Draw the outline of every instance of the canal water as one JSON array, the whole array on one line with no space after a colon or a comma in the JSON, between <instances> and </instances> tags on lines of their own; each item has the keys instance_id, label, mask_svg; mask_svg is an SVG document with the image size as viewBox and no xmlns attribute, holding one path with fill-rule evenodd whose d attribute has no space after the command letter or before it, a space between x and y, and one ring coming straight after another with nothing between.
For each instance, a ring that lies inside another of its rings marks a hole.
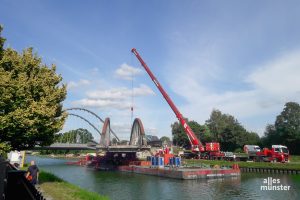
<instances>
[{"instance_id":1,"label":"canal water","mask_svg":"<svg viewBox=\"0 0 300 200\"><path fill-rule=\"evenodd\" d=\"M228 199L242 199L285 200L300 199L300 175L270 174L242 173L241 177L235 178L216 179L194 180L180 180L143 175L121 172L95 171L95 170L83 167L67 165L65 164L67 160L36 157L27 156L27 161L34 159L39 167L44 170L50 172L71 183L103 195L107 195L112 200L151 200L155 199L166 200L176 200L219 199L225 200ZM276 191L272 191L262 190L261 186L269 186L271 178L274 181L273 186L278 186ZM284 191L284 186L290 186L288 190Z\"/></svg>"}]
</instances>

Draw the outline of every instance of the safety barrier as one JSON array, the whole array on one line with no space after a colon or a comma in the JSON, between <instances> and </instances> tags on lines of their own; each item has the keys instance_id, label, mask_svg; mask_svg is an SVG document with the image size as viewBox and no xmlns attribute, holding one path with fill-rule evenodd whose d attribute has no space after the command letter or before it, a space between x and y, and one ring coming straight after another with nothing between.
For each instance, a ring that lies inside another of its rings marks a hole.
<instances>
[{"instance_id":1,"label":"safety barrier","mask_svg":"<svg viewBox=\"0 0 300 200\"><path fill-rule=\"evenodd\" d=\"M7 179L7 168L8 162L4 160L0 157L0 200L4 200L6 195Z\"/></svg>"},{"instance_id":2,"label":"safety barrier","mask_svg":"<svg viewBox=\"0 0 300 200\"><path fill-rule=\"evenodd\" d=\"M262 168L254 168L242 167L240 168L241 172L249 172L262 173L279 174L300 174L300 170L286 169L278 169Z\"/></svg>"},{"instance_id":3,"label":"safety barrier","mask_svg":"<svg viewBox=\"0 0 300 200\"><path fill-rule=\"evenodd\" d=\"M18 199L27 200L46 200L40 192L26 179L24 173L25 175L26 171L18 170L7 161L0 159L0 200L13 200Z\"/></svg>"}]
</instances>

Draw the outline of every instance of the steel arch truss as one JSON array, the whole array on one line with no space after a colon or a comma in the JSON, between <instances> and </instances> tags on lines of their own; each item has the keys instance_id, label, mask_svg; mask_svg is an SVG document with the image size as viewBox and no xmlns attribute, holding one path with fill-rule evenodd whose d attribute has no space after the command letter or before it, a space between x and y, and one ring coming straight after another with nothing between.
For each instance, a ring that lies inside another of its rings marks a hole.
<instances>
[{"instance_id":1,"label":"steel arch truss","mask_svg":"<svg viewBox=\"0 0 300 200\"><path fill-rule=\"evenodd\" d=\"M110 118L106 118L103 125L102 130L100 141L100 145L103 146L108 147L110 145L110 141L111 135L110 136L111 131L110 126Z\"/></svg>"},{"instance_id":2,"label":"steel arch truss","mask_svg":"<svg viewBox=\"0 0 300 200\"><path fill-rule=\"evenodd\" d=\"M93 127L95 131L101 135L100 131L89 121L85 118L79 115L71 113L68 113L69 116L74 116L79 118L83 120L88 123L91 127Z\"/></svg>"},{"instance_id":3,"label":"steel arch truss","mask_svg":"<svg viewBox=\"0 0 300 200\"><path fill-rule=\"evenodd\" d=\"M142 123L140 119L139 118L135 118L135 119L132 126L130 140L129 144L135 146L146 146L147 144L147 140L146 140L144 128Z\"/></svg>"},{"instance_id":4,"label":"steel arch truss","mask_svg":"<svg viewBox=\"0 0 300 200\"><path fill-rule=\"evenodd\" d=\"M65 109L66 111L71 110L79 110L87 112L91 114L101 121L103 123L105 123L105 121L95 113L87 109L83 108L73 107L74 108L69 108ZM118 142L120 142L120 140L113 130L110 128L110 132L114 135ZM100 132L98 131L97 131L98 133Z\"/></svg>"}]
</instances>

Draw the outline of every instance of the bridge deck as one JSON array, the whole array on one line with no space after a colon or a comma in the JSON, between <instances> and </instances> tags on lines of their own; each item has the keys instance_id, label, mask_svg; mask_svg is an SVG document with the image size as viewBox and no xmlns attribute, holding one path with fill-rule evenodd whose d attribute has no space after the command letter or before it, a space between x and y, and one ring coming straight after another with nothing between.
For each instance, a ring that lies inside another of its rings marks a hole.
<instances>
[{"instance_id":1,"label":"bridge deck","mask_svg":"<svg viewBox=\"0 0 300 200\"><path fill-rule=\"evenodd\" d=\"M123 145L117 145L105 147L106 146L94 145L85 144L67 143L54 143L53 145L47 146L39 147L41 146L36 146L35 149L40 150L104 150L112 152L121 152L119 151L126 152L132 152L137 151L150 150L151 147L149 146L143 146Z\"/></svg>"},{"instance_id":2,"label":"bridge deck","mask_svg":"<svg viewBox=\"0 0 300 200\"><path fill-rule=\"evenodd\" d=\"M111 152L133 152L146 150L150 150L151 148L151 146L141 146L125 145L118 145L114 146L110 146L106 147L97 146L97 149L104 149Z\"/></svg>"}]
</instances>

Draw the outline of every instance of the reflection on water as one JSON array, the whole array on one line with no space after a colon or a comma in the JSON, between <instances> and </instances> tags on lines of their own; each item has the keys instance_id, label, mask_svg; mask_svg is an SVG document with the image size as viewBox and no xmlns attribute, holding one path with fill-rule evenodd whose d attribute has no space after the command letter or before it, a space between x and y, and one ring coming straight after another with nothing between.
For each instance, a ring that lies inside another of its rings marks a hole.
<instances>
[{"instance_id":1,"label":"reflection on water","mask_svg":"<svg viewBox=\"0 0 300 200\"><path fill-rule=\"evenodd\" d=\"M128 199L141 199L145 200L160 199L172 200L177 199L187 200L204 199L266 199L278 199L283 200L296 199L300 199L300 175L285 175L265 174L245 173L240 177L220 179L181 180L142 175L122 172L95 171L84 167L65 165L66 160L34 157L39 167L45 170L53 173L67 181L89 190L97 192L101 194L109 196L111 200ZM269 177L280 179L282 185L291 185L290 191L261 191L259 187L263 184L263 180ZM27 157L28 161L33 157Z\"/></svg>"}]
</instances>

